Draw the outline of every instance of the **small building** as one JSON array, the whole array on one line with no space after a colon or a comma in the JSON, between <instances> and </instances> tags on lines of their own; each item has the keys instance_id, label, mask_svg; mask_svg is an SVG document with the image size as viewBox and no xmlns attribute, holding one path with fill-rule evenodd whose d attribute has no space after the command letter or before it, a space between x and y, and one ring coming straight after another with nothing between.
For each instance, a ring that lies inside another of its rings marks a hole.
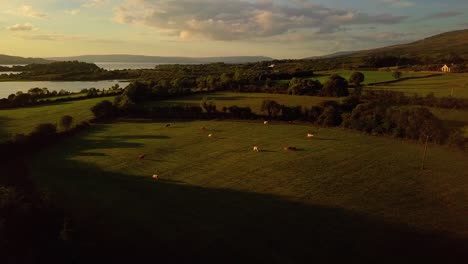
<instances>
[{"instance_id":1,"label":"small building","mask_svg":"<svg viewBox=\"0 0 468 264\"><path fill-rule=\"evenodd\" d=\"M275 68L276 65L274 64L272 64L267 67L269 68Z\"/></svg>"},{"instance_id":2,"label":"small building","mask_svg":"<svg viewBox=\"0 0 468 264\"><path fill-rule=\"evenodd\" d=\"M451 69L446 63L441 69L442 72L449 73L451 72Z\"/></svg>"}]
</instances>

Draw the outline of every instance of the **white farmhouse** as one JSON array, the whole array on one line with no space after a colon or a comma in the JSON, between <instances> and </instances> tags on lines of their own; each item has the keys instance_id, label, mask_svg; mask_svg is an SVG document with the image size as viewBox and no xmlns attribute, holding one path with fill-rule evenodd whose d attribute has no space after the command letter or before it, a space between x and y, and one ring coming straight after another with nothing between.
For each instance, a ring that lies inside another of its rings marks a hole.
<instances>
[{"instance_id":1,"label":"white farmhouse","mask_svg":"<svg viewBox=\"0 0 468 264\"><path fill-rule=\"evenodd\" d=\"M441 69L442 72L450 73L451 71L451 69L446 63Z\"/></svg>"}]
</instances>

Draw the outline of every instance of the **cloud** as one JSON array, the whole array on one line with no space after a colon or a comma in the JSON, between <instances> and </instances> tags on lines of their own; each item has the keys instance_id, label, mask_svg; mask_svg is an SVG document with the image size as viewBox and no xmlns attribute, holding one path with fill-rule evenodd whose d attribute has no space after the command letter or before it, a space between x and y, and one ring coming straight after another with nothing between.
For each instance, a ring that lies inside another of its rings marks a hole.
<instances>
[{"instance_id":1,"label":"cloud","mask_svg":"<svg viewBox=\"0 0 468 264\"><path fill-rule=\"evenodd\" d=\"M35 29L33 25L30 23L25 23L21 24L16 24L12 26L7 27L8 30L13 31L31 31Z\"/></svg>"},{"instance_id":2,"label":"cloud","mask_svg":"<svg viewBox=\"0 0 468 264\"><path fill-rule=\"evenodd\" d=\"M92 8L104 5L105 4L109 1L107 0L87 0L82 6L86 8Z\"/></svg>"},{"instance_id":3,"label":"cloud","mask_svg":"<svg viewBox=\"0 0 468 264\"><path fill-rule=\"evenodd\" d=\"M408 17L388 14L367 14L352 10L334 9L312 3L307 0L296 0L283 4L270 0L251 2L236 0L230 1L208 0L179 0L175 1L157 0L126 0L114 10L114 20L123 24L132 24L148 26L172 36L177 36L182 39L191 39L202 38L214 40L241 40L272 37L305 29L322 33L330 33L342 30L343 26L365 24L394 24L402 22Z\"/></svg>"},{"instance_id":4,"label":"cloud","mask_svg":"<svg viewBox=\"0 0 468 264\"><path fill-rule=\"evenodd\" d=\"M381 3L389 5L395 7L400 7L398 8L406 7L410 7L415 5L415 3L409 1L401 0L382 0Z\"/></svg>"},{"instance_id":5,"label":"cloud","mask_svg":"<svg viewBox=\"0 0 468 264\"><path fill-rule=\"evenodd\" d=\"M69 10L65 10L65 12L66 14L74 16L79 14L80 13L80 9L73 9Z\"/></svg>"},{"instance_id":6,"label":"cloud","mask_svg":"<svg viewBox=\"0 0 468 264\"><path fill-rule=\"evenodd\" d=\"M440 19L453 17L463 15L463 13L462 12L454 11L447 11L443 12L439 12L433 13L423 17L421 20L427 20Z\"/></svg>"},{"instance_id":7,"label":"cloud","mask_svg":"<svg viewBox=\"0 0 468 264\"><path fill-rule=\"evenodd\" d=\"M17 37L28 40L52 41L62 42L77 41L90 43L105 44L121 44L126 42L124 41L112 39L107 39L95 38L84 36L76 35L72 35L56 34L52 33L50 34L26 34L18 35Z\"/></svg>"},{"instance_id":8,"label":"cloud","mask_svg":"<svg viewBox=\"0 0 468 264\"><path fill-rule=\"evenodd\" d=\"M32 6L28 5L23 5L18 8L19 9L14 10L10 10L6 12L10 14L16 15L33 18L44 18L48 15L40 11L34 9Z\"/></svg>"}]
</instances>

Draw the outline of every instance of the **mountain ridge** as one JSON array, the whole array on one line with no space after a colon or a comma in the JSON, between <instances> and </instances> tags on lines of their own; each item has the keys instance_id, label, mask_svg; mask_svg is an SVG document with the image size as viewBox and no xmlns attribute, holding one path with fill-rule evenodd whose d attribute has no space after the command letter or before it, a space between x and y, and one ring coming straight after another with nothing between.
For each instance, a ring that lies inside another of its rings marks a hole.
<instances>
[{"instance_id":1,"label":"mountain ridge","mask_svg":"<svg viewBox=\"0 0 468 264\"><path fill-rule=\"evenodd\" d=\"M74 60L92 63L97 63L101 62L114 63L120 62L125 63L180 63L192 63L196 64L211 63L216 63L220 62L227 63L244 63L264 61L272 61L273 58L262 56L232 56L210 57L199 57L165 56L131 55L133 54L109 54L105 55L84 55L65 57L51 57L46 59L57 61L65 61Z\"/></svg>"}]
</instances>

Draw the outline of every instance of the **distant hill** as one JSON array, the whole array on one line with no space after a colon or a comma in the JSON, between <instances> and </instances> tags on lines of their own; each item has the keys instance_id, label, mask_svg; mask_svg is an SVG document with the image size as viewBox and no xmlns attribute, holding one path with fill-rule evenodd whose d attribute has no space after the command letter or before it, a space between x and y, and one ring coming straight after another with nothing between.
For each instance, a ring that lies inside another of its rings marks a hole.
<instances>
[{"instance_id":1,"label":"distant hill","mask_svg":"<svg viewBox=\"0 0 468 264\"><path fill-rule=\"evenodd\" d=\"M40 58L27 58L15 56L12 56L0 54L0 64L10 65L21 64L32 64L34 63L39 64L43 64L50 63L51 61Z\"/></svg>"},{"instance_id":2,"label":"distant hill","mask_svg":"<svg viewBox=\"0 0 468 264\"><path fill-rule=\"evenodd\" d=\"M387 54L398 56L415 56L422 57L426 56L433 57L446 55L450 53L455 53L466 60L468 59L468 29L448 32L433 36L414 42L369 50L361 51L350 55L353 56L357 56Z\"/></svg>"},{"instance_id":3,"label":"distant hill","mask_svg":"<svg viewBox=\"0 0 468 264\"><path fill-rule=\"evenodd\" d=\"M325 63L340 63L358 65L362 65L365 59L372 56L390 56L406 58L422 64L433 63L449 63L458 62L453 59L468 61L468 29L463 30L452 31L429 37L421 40L406 44L402 44L379 48L352 52L339 52L325 56L308 58L306 59L319 60Z\"/></svg>"},{"instance_id":4,"label":"distant hill","mask_svg":"<svg viewBox=\"0 0 468 264\"><path fill-rule=\"evenodd\" d=\"M340 51L342 52L337 52L330 54L320 56L316 56L305 58L303 59L320 59L333 58L348 55L349 55L359 52L357 51Z\"/></svg>"},{"instance_id":5,"label":"distant hill","mask_svg":"<svg viewBox=\"0 0 468 264\"><path fill-rule=\"evenodd\" d=\"M181 64L188 63L215 63L219 62L230 63L245 63L265 61L272 61L273 59L268 57L258 56L244 56L222 57L207 57L203 58L183 57L169 57L155 56L133 55L128 55L119 54L115 55L86 55L70 57L53 57L47 59L58 61L72 61L74 60L91 63L105 62L114 63L118 62L125 63L165 63L170 64L177 63Z\"/></svg>"}]
</instances>

